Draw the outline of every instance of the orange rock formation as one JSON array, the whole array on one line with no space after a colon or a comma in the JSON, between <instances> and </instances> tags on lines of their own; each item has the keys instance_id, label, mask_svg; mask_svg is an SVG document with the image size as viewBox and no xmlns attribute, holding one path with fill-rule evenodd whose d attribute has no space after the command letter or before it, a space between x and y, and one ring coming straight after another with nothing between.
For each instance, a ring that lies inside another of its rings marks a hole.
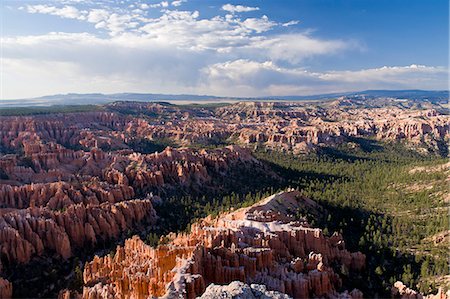
<instances>
[{"instance_id":1,"label":"orange rock formation","mask_svg":"<svg viewBox=\"0 0 450 299\"><path fill-rule=\"evenodd\" d=\"M288 213L303 205L316 205L312 201L302 198L296 190L274 195L253 206L222 215L216 218L207 217L193 226L189 234L169 235L170 242L155 249L145 244L137 237L126 240L124 247L118 246L114 256L97 257L85 266L84 275L85 287L83 291L83 298L106 298L112 294L130 298L145 298L149 296L157 296L194 298L202 294L210 283L226 284L236 280L248 283L256 283L264 285L269 289L285 293L296 298L331 295L339 295L336 291L342 282L338 274L333 271L330 263L337 262L350 271L360 271L365 265L365 256L359 252L355 253L348 252L341 237L336 234L329 238L325 237L319 229L312 228L304 221L298 222ZM355 290L349 296L362 299L362 294Z\"/></svg>"}]
</instances>

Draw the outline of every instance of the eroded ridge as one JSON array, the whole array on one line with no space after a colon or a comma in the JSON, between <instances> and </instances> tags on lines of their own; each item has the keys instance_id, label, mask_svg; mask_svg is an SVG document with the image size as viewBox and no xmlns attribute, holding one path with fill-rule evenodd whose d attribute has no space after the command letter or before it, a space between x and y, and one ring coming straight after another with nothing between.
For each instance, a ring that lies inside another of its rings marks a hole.
<instances>
[{"instance_id":1,"label":"eroded ridge","mask_svg":"<svg viewBox=\"0 0 450 299\"><path fill-rule=\"evenodd\" d=\"M207 217L193 225L190 233L168 235L168 244L162 244L155 248L148 246L137 237L126 240L124 247L118 246L114 256L95 257L92 262L85 264L83 298L107 298L113 295L130 298L145 298L153 296L194 298L201 295L209 284L227 284L233 281L266 285L269 290L278 291L297 298L328 296L333 297L339 296L336 290L342 285L342 280L330 265L335 262L348 271L361 271L365 266L365 255L359 252L352 253L345 249L345 242L338 233L326 238L320 229L310 227L306 220L296 220L294 212L301 207L318 208L316 203L301 196L300 192L291 190L273 195L250 207L223 214L215 218ZM350 298L362 298L362 293L356 289L347 294Z\"/></svg>"},{"instance_id":2,"label":"eroded ridge","mask_svg":"<svg viewBox=\"0 0 450 299\"><path fill-rule=\"evenodd\" d=\"M9 264L20 263L28 263L32 257L54 252L64 258L71 257L74 248L93 247L99 239L104 240L115 239L122 233L143 222L152 225L156 220L156 214L152 206L153 192L160 192L164 190L195 190L212 183L212 174L225 174L232 166L258 163L246 150L233 146L212 150L177 149L167 148L160 153L144 154L125 152L111 152L107 153L95 148L89 151L74 151L56 146L28 155L31 166L22 166L17 155L2 157L3 171L9 177L0 184L0 249L1 259Z\"/></svg>"}]
</instances>

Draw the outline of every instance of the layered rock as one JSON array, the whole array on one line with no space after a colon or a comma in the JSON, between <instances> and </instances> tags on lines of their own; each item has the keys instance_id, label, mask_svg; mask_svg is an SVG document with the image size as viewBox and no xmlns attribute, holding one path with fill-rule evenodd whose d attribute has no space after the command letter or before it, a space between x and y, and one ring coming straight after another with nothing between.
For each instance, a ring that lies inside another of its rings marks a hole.
<instances>
[{"instance_id":1,"label":"layered rock","mask_svg":"<svg viewBox=\"0 0 450 299\"><path fill-rule=\"evenodd\" d=\"M130 199L138 195L143 196L150 192L154 192L166 188L180 187L185 188L197 188L211 181L211 174L226 173L231 168L242 163L258 163L247 151L235 146L230 146L222 149L206 151L207 150L177 149L167 148L159 153L145 155L136 153L128 154L107 154L100 150L92 150L83 154L78 158L72 159L73 154L68 161L54 160L52 169L45 170L41 167L42 163L33 161L35 168L23 168L28 171L17 172L15 167L5 168L4 172L11 177L7 184L0 184L0 207L7 208L24 208L38 206L45 206L51 209L61 209L76 203L87 203L117 202ZM30 180L35 183L41 181L46 183L28 184ZM12 184L28 183L26 185L16 186Z\"/></svg>"},{"instance_id":2,"label":"layered rock","mask_svg":"<svg viewBox=\"0 0 450 299\"><path fill-rule=\"evenodd\" d=\"M156 218L149 196L153 192L165 190L194 190L210 185L213 175L226 175L229 169L237 165L258 163L248 151L235 146L212 150L174 149L169 147L160 153L142 154L127 150L106 152L98 148L98 141L92 143L88 137L105 139L107 134L125 142L127 134L132 134L132 119L112 113L90 113L53 115L43 117L4 117L0 125L0 145L4 148L23 151L19 154L9 154L0 156L1 175L0 188L0 256L9 266L18 263L28 263L33 256L52 254L66 258L72 255L73 251L86 245L92 246L99 240L113 239L132 226L144 221L152 223ZM82 145L92 148L87 151L67 148L67 147ZM99 135L90 133L100 128L103 133Z\"/></svg>"},{"instance_id":3,"label":"layered rock","mask_svg":"<svg viewBox=\"0 0 450 299\"><path fill-rule=\"evenodd\" d=\"M216 218L207 217L193 226L189 234L168 235L169 243L153 248L144 244L137 236L125 241L124 247L118 246L114 256L97 257L85 266L83 298L106 298L113 293L125 297L144 298L151 296L157 296L194 298L201 295L209 284L226 284L236 281L266 285L269 290L284 293L296 298L331 296L338 296L337 290L342 284L341 278L334 271L330 264L335 263L350 271L359 271L365 266L365 256L360 253L351 253L346 250L343 239L336 234L331 238L326 238L319 229L310 228L305 220L297 221L293 215L297 209L306 205L314 207L316 203L301 197L298 191L289 191L272 196L253 206L222 215ZM361 293L355 290L345 294L360 299Z\"/></svg>"},{"instance_id":4,"label":"layered rock","mask_svg":"<svg viewBox=\"0 0 450 299\"><path fill-rule=\"evenodd\" d=\"M241 143L248 144L258 143L277 149L283 149L296 152L307 151L317 145L333 146L348 141L350 137L374 138L385 141L399 141L403 140L418 145L425 145L432 148L436 148L438 143L448 140L450 136L450 118L446 115L441 115L435 109L423 110L405 109L397 107L381 107L353 108L351 100L349 107L342 105L309 105L301 103L269 103L247 102L239 103L217 109L216 113L222 118L232 122L239 122L242 126L232 133Z\"/></svg>"},{"instance_id":5,"label":"layered rock","mask_svg":"<svg viewBox=\"0 0 450 299\"><path fill-rule=\"evenodd\" d=\"M115 203L103 203L98 205L90 204L86 205L82 204L71 205L65 211L53 211L43 208L30 208L18 211L8 212L0 216L0 252L2 259L10 264L17 263L28 263L33 256L53 253L65 259L71 256L74 250L83 248L85 246L93 246L100 240L107 240L116 238L123 232L131 228L144 220L154 224L156 218L156 214L149 199L145 200L132 200Z\"/></svg>"},{"instance_id":6,"label":"layered rock","mask_svg":"<svg viewBox=\"0 0 450 299\"><path fill-rule=\"evenodd\" d=\"M88 183L76 182L78 183L59 182L42 184L29 184L20 186L0 185L0 203L3 208L10 208L23 209L31 207L46 207L52 210L59 210L64 209L72 205L82 203L86 205L91 204L99 204L105 202L113 203L132 199L135 195L134 190L131 186L121 185L114 185L103 183L95 180Z\"/></svg>"},{"instance_id":7,"label":"layered rock","mask_svg":"<svg viewBox=\"0 0 450 299\"><path fill-rule=\"evenodd\" d=\"M211 179L211 173L225 172L234 165L242 163L258 163L248 151L235 146L229 146L221 149L209 150L195 150L186 148L176 149L168 147L160 153L144 154L125 152L106 153L98 149L93 149L88 152L70 150L58 148L46 149L41 153L37 153L29 156L30 167L19 166L21 162L20 158L13 155L4 156L0 158L0 163L4 164L3 172L9 179L5 185L13 185L35 183L47 183L61 181L79 182L76 188L82 190L84 186L80 188L79 184L85 181L91 181L93 176L100 181L115 185L131 187L139 194L149 190L175 184L195 186ZM14 194L30 192L5 187L9 190L0 191L8 193L9 199Z\"/></svg>"},{"instance_id":8,"label":"layered rock","mask_svg":"<svg viewBox=\"0 0 450 299\"><path fill-rule=\"evenodd\" d=\"M70 147L117 149L127 149L131 141L144 139L149 141L168 138L182 145L199 144L220 144L227 140L244 144L263 144L269 147L297 152L309 150L318 145L335 146L353 137L374 138L385 141L407 141L416 146L427 146L429 150L438 147L440 143L450 140L450 116L441 114L436 109L419 109L411 107L406 108L394 101L383 105L364 105L352 99L343 99L333 102L312 103L292 102L242 102L215 109L183 107L157 103L120 102L108 105L108 109L125 113L93 112L26 117L1 117L0 134L0 146L9 149L23 149L26 156L41 152L43 144L51 142ZM146 119L124 115L131 112L146 114Z\"/></svg>"},{"instance_id":9,"label":"layered rock","mask_svg":"<svg viewBox=\"0 0 450 299\"><path fill-rule=\"evenodd\" d=\"M101 139L101 134L96 134L96 136L83 135L83 131L95 130L99 128L119 130L122 130L131 119L108 112L85 112L81 113L54 114L37 116L0 117L0 145L6 148L10 148L15 149L23 146L26 155L36 152L37 147L36 142L40 140L51 141L61 144L73 146L79 146L85 138L93 137ZM95 144L95 138L91 142ZM84 142L89 143L86 139Z\"/></svg>"},{"instance_id":10,"label":"layered rock","mask_svg":"<svg viewBox=\"0 0 450 299\"><path fill-rule=\"evenodd\" d=\"M213 177L226 176L231 168L249 163L249 167L258 163L247 150L234 146L211 150L175 149L169 147L161 152L152 154L141 154L128 150L105 151L97 147L104 143L126 146L128 136L134 134L131 118L108 113L77 114L51 115L47 117L18 117L2 118L0 136L0 150L15 152L0 156L0 260L0 273L10 274L17 264L27 264L35 257L53 257L67 259L85 248L92 250L106 241L113 240L141 225L154 225L156 217L151 201L154 197L152 193L198 190L214 186ZM81 146L85 149L73 149Z\"/></svg>"}]
</instances>

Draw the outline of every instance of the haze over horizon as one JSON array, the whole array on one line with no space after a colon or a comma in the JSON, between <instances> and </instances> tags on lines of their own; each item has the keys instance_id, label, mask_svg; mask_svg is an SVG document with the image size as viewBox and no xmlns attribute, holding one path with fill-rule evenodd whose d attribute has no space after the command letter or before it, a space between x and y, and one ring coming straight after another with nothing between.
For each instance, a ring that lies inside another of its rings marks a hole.
<instances>
[{"instance_id":1,"label":"haze over horizon","mask_svg":"<svg viewBox=\"0 0 450 299\"><path fill-rule=\"evenodd\" d=\"M218 96L243 97L306 95L373 89L411 89L448 90L448 1L438 0L429 5L424 1L335 1L284 1L282 5L265 1L210 1L207 6L196 0L161 1L115 1L111 0L17 1L5 0L1 7L2 31L1 90L0 99L29 98L55 94L78 93L119 93L124 92L178 94L204 94Z\"/></svg>"}]
</instances>

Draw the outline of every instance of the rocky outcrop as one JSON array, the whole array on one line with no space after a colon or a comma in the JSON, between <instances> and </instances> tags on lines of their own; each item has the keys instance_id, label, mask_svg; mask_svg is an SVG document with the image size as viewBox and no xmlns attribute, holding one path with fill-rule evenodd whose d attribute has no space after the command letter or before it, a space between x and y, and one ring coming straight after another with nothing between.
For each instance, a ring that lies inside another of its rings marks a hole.
<instances>
[{"instance_id":1,"label":"rocky outcrop","mask_svg":"<svg viewBox=\"0 0 450 299\"><path fill-rule=\"evenodd\" d=\"M261 164L251 156L250 152L237 146L230 146L219 149L202 150L183 148L176 149L168 147L162 151L150 154L137 153L127 147L128 138L136 133L133 120L112 114L78 114L78 124L74 115L52 115L47 117L1 118L0 129L0 273L12 278L12 282L22 287L26 282L36 283L39 274L23 272L22 278L10 274L19 269L26 269L28 262L39 263L44 269L50 261L59 259L63 265L69 264L62 260L82 253L90 252L136 229L154 225L156 218L152 203L153 194L172 194L180 192L197 192L219 188L214 181L230 175L235 167L253 167ZM43 294L49 294L56 286L50 283ZM149 124L138 120L137 125L147 128ZM108 147L120 149L108 152ZM101 145L108 145L102 150Z\"/></svg>"},{"instance_id":2,"label":"rocky outcrop","mask_svg":"<svg viewBox=\"0 0 450 299\"><path fill-rule=\"evenodd\" d=\"M338 274L333 271L330 263L338 263L348 271L360 271L365 265L365 256L360 253L351 253L346 250L342 237L337 234L330 238L326 238L319 229L311 228L305 220L297 221L293 213L296 209L307 205L313 208L316 203L301 197L298 191L289 191L272 196L253 206L222 215L216 218L208 217L193 225L190 233L167 236L169 243L153 248L145 244L137 236L125 241L125 246L118 246L114 256L97 257L85 265L83 298L105 298L110 294L120 294L120 296L142 298L149 296L158 296L194 298L201 295L209 284L226 284L236 281L266 285L269 290L284 293L296 298L331 296L338 296L337 290L343 282ZM361 293L356 290L352 293L345 293L350 297L361 298Z\"/></svg>"},{"instance_id":3,"label":"rocky outcrop","mask_svg":"<svg viewBox=\"0 0 450 299\"><path fill-rule=\"evenodd\" d=\"M211 299L215 298L234 299L240 298L253 299L267 299L271 298L276 299L288 299L292 297L282 293L275 291L269 291L265 285L257 284L253 284L249 285L239 281L235 281L227 285L220 285L210 284L202 295L196 299ZM343 293L332 294L329 298L337 299L341 299L362 298L362 294L359 290L355 289L351 292L344 291Z\"/></svg>"},{"instance_id":4,"label":"rocky outcrop","mask_svg":"<svg viewBox=\"0 0 450 299\"><path fill-rule=\"evenodd\" d=\"M98 128L120 130L124 129L125 125L131 119L109 112L85 112L81 113L51 114L50 115L30 116L26 117L22 116L14 117L0 117L0 145L6 148L15 149L23 147L25 155L37 152L38 148L35 141L51 141L70 146L78 146L84 143L96 145L97 137L100 141L103 134L95 134L97 136L81 133L92 130L96 130L99 133ZM95 139L89 140L90 136Z\"/></svg>"},{"instance_id":5,"label":"rocky outcrop","mask_svg":"<svg viewBox=\"0 0 450 299\"><path fill-rule=\"evenodd\" d=\"M103 203L98 205L90 204L77 204L69 206L65 211L53 211L43 208L29 208L24 210L8 212L0 216L0 253L2 260L10 263L27 263L34 256L52 253L65 259L71 256L74 250L83 248L83 246L93 246L100 240L107 240L116 238L123 232L146 219L150 224L156 220L156 214L149 199L145 200L132 200L115 203Z\"/></svg>"},{"instance_id":6,"label":"rocky outcrop","mask_svg":"<svg viewBox=\"0 0 450 299\"><path fill-rule=\"evenodd\" d=\"M425 146L429 149L437 150L438 143L447 141L450 137L450 119L447 115L443 115L432 109L426 110L407 109L396 106L394 102L392 107L354 107L352 101L341 100L342 105L293 103L243 102L215 109L219 118L232 123L237 123L241 125L232 131L232 135L236 137L239 142L246 144L263 144L269 147L297 152L308 151L318 145L332 146L343 143L353 137L374 138L385 141L406 141L416 146Z\"/></svg>"},{"instance_id":7,"label":"rocky outcrop","mask_svg":"<svg viewBox=\"0 0 450 299\"><path fill-rule=\"evenodd\" d=\"M405 109L399 105L391 107L357 106L349 100L340 100L335 103L316 104L294 103L244 102L218 108L178 107L163 103L114 103L105 108L119 113L106 111L18 117L0 117L0 256L5 270L17 263L27 263L35 256L67 258L82 248L116 238L129 229L143 223L153 223L156 217L150 199L153 194L172 194L180 191L193 194L220 189L214 178L230 176L234 168L261 166L245 149L235 146L204 150L168 147L157 153L145 154L134 151L133 143L140 141L151 142L167 138L179 145L216 145L231 143L256 147L260 145L275 149L296 152L308 151L322 145L331 146L359 137L368 137L385 141L403 141L415 147L425 147L430 150L442 147L449 139L449 117L434 110ZM198 296L211 283L225 284L237 280L248 284L259 283L291 295L302 294L318 296L335 294L340 284L340 278L329 265L337 262L346 271L356 271L365 266L364 254L346 252L344 240L337 234L327 238L306 223L287 216L299 203L288 196L283 198L289 209L272 201L243 212L236 212L216 219L206 218L194 227L191 234L171 235L169 244L152 249L138 240L128 240L109 261L106 257L93 259L97 266L85 272L87 282L84 294L89 297L106 296L112 292L131 294L130 287L137 288L139 294L180 294L187 297ZM152 261L135 267L134 260ZM314 204L304 199L301 204L315 208ZM359 296L356 291L347 294L353 297Z\"/></svg>"},{"instance_id":8,"label":"rocky outcrop","mask_svg":"<svg viewBox=\"0 0 450 299\"><path fill-rule=\"evenodd\" d=\"M227 299L233 299L237 298L248 299L287 299L292 298L285 294L279 292L273 291L268 291L265 285L251 284L250 286L239 281L234 281L227 285L218 285L212 284L208 286L203 294L197 298L204 299L220 298Z\"/></svg>"},{"instance_id":9,"label":"rocky outcrop","mask_svg":"<svg viewBox=\"0 0 450 299\"><path fill-rule=\"evenodd\" d=\"M80 299L82 298L82 294L81 294L76 291L72 290L64 289L65 290L61 290L58 294L58 299Z\"/></svg>"},{"instance_id":10,"label":"rocky outcrop","mask_svg":"<svg viewBox=\"0 0 450 299\"><path fill-rule=\"evenodd\" d=\"M53 143L69 147L82 148L90 150L94 148L115 149L126 149L133 140L149 140L169 139L181 145L202 144L220 144L227 140L237 141L243 144L263 144L269 147L297 152L308 151L319 145L335 146L353 137L374 138L385 141L406 141L415 146L426 147L429 151L434 149L450 139L450 118L434 109L419 109L400 105L395 101L381 105L363 105L350 99L341 99L333 103L271 102L242 102L214 109L180 107L159 103L118 102L107 106L111 110L126 113L93 112L26 117L0 117L0 146L7 149L23 149L26 156L44 152L42 148L43 144ZM131 117L124 114L131 112L150 115L150 118Z\"/></svg>"},{"instance_id":11,"label":"rocky outcrop","mask_svg":"<svg viewBox=\"0 0 450 299\"><path fill-rule=\"evenodd\" d=\"M97 180L94 180L87 183L77 182L76 183L60 182L41 184L29 184L20 186L0 185L0 205L4 208L12 208L23 209L31 207L46 207L52 210L62 210L72 205L82 203L86 205L91 204L99 204L105 202L113 203L132 199L135 195L132 187L124 185L114 185L102 183Z\"/></svg>"},{"instance_id":12,"label":"rocky outcrop","mask_svg":"<svg viewBox=\"0 0 450 299\"><path fill-rule=\"evenodd\" d=\"M450 299L450 290L446 291L445 293L441 287L436 294L422 295L422 294L413 289L409 288L400 281L398 281L394 283L394 284L391 291L393 298L410 299Z\"/></svg>"},{"instance_id":13,"label":"rocky outcrop","mask_svg":"<svg viewBox=\"0 0 450 299\"><path fill-rule=\"evenodd\" d=\"M44 263L53 258L66 259L83 251L92 251L96 248L144 225L153 225L157 218L152 204L153 194L198 191L203 188L216 188L212 178L226 176L235 167L250 167L259 164L247 150L232 145L221 149L201 150L182 148L178 149L170 148L151 154L142 154L128 150L106 151L99 148L100 141L126 145L127 134L134 134L133 128L127 127L123 117L110 114L89 114L80 115L80 124L76 123L73 115L53 115L48 117L8 118L0 124L1 132L0 150L16 152L0 156L0 261L0 272L9 276L15 269L32 261ZM99 135L92 132L101 128ZM73 149L81 145L84 149Z\"/></svg>"},{"instance_id":14,"label":"rocky outcrop","mask_svg":"<svg viewBox=\"0 0 450 299\"><path fill-rule=\"evenodd\" d=\"M29 167L20 166L21 158L14 156L7 156L0 158L0 163L4 164L3 172L8 178L7 184L0 186L0 195L4 195L0 201L7 208L17 204L21 207L28 205L33 194L40 193L45 197L41 202L49 200L58 192L73 201L73 196L77 197L76 201L80 201L84 197L90 197L94 193L102 192L89 189L104 189L109 193L128 199L136 194L141 195L167 187L176 185L188 188L198 186L210 181L212 173L225 173L229 168L242 163L258 163L247 150L234 146L230 146L220 149L209 150L179 149L167 148L161 152L152 154L145 154L121 152L109 153L96 149L86 152L56 148L34 154L27 158ZM40 185L13 187L14 185L35 183L51 183L60 181L68 182L60 185ZM97 198L101 203L104 199Z\"/></svg>"}]
</instances>

